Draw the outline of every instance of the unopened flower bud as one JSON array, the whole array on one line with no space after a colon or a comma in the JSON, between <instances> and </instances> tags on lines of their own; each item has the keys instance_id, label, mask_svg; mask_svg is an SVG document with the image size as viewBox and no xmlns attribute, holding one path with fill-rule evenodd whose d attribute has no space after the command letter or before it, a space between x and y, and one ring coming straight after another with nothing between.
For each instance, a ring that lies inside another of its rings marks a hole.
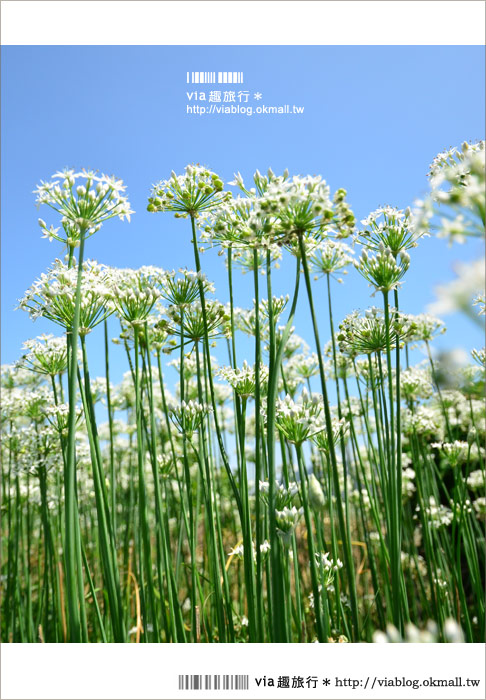
<instances>
[{"instance_id":1,"label":"unopened flower bud","mask_svg":"<svg viewBox=\"0 0 486 700\"><path fill-rule=\"evenodd\" d=\"M309 478L309 502L312 508L317 511L322 509L325 504L325 499L323 491L321 486L315 475L311 474Z\"/></svg>"}]
</instances>

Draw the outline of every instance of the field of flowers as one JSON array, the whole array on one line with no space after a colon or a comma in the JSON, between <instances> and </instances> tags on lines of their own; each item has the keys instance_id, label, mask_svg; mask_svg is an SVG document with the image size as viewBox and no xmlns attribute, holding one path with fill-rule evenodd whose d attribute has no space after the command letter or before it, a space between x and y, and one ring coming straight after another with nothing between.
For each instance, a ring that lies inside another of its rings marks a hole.
<instances>
[{"instance_id":1,"label":"field of flowers","mask_svg":"<svg viewBox=\"0 0 486 700\"><path fill-rule=\"evenodd\" d=\"M131 209L121 180L91 172L62 171L36 189L37 201L47 213L39 222L45 238L59 242L65 258L59 259L28 288L18 307L32 317L48 319L60 335L45 335L26 341L18 363L2 367L2 641L18 642L477 642L485 640L484 578L485 454L485 349L472 349L470 362L448 377L434 350L434 339L446 331L443 321L428 314L410 315L400 302L400 291L422 236L433 235L461 243L485 235L484 141L439 154L430 167L430 193L405 212L386 205L358 223L342 188L333 193L321 177L256 172L249 186L238 173L228 186L209 169L194 164L152 187L148 211L175 214L194 247L194 269L117 269L89 259L89 240L109 218L130 219ZM342 289L336 281L348 271L368 281L374 306L336 319L332 299ZM219 302L214 286L201 268L201 251L218 246L227 272L230 298ZM86 336L97 326L104 327L97 353L104 357L105 377L91 378ZM277 298L271 291L282 256L294 261L291 295ZM110 382L111 340L107 318L116 343L126 352L126 372L120 384ZM255 299L251 308L241 308L233 294L235 273L247 271ZM305 341L295 333L298 299L308 304L313 334ZM482 324L485 296L479 292L469 312ZM168 362L178 375L177 383L167 381ZM317 312L316 297L326 300L327 313ZM414 364L417 347L425 359Z\"/></svg>"}]
</instances>

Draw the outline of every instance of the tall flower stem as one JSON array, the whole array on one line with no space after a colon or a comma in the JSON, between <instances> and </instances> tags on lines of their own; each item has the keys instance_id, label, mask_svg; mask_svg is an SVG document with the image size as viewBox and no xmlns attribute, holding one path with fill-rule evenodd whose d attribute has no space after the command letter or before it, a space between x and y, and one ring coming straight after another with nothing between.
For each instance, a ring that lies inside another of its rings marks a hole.
<instances>
[{"instance_id":1,"label":"tall flower stem","mask_svg":"<svg viewBox=\"0 0 486 700\"><path fill-rule=\"evenodd\" d=\"M159 549L162 553L162 559L165 571L170 609L169 616L173 640L177 642L185 642L185 635L181 611L177 597L177 589L171 559L169 541L169 533L166 510L164 510L157 461L157 451L156 426L154 405L151 351L147 323L145 327L148 388L150 419L150 443L151 459L155 498L158 541Z\"/></svg>"},{"instance_id":2,"label":"tall flower stem","mask_svg":"<svg viewBox=\"0 0 486 700\"><path fill-rule=\"evenodd\" d=\"M388 382L388 404L390 425L388 447L388 466L391 508L391 518L390 523L391 527L390 540L391 550L390 554L391 566L393 618L395 626L401 631L403 630L403 621L401 601L402 597L401 586L401 493L399 486L401 483L401 467L397 453L397 438L395 428L395 400L393 388L393 372L391 354L391 331L389 301L389 292L385 291L383 295L384 299L384 313L386 340L386 351ZM397 387L399 384L399 373L396 377ZM399 350L398 336L395 341ZM398 466L400 466L400 475L398 475ZM398 404L397 411L401 410Z\"/></svg>"},{"instance_id":3,"label":"tall flower stem","mask_svg":"<svg viewBox=\"0 0 486 700\"><path fill-rule=\"evenodd\" d=\"M309 562L314 600L314 608L316 620L317 635L319 642L327 642L328 624L328 620L323 621L321 601L321 596L319 588L319 576L316 563L316 555L312 522L312 518L309 504L308 493L307 475L304 467L302 451L302 447L299 443L296 447L297 458L300 478L300 490L307 532L307 542ZM325 598L325 593L323 593L323 598Z\"/></svg>"},{"instance_id":4,"label":"tall flower stem","mask_svg":"<svg viewBox=\"0 0 486 700\"><path fill-rule=\"evenodd\" d=\"M87 430L90 446L94 485L102 559L103 575L108 595L114 638L115 642L126 642L126 635L124 627L121 593L115 543L103 465L96 424L95 411L91 393L90 380L85 338L81 335L81 341L84 375L84 387L80 384L80 389L85 409Z\"/></svg>"},{"instance_id":5,"label":"tall flower stem","mask_svg":"<svg viewBox=\"0 0 486 700\"><path fill-rule=\"evenodd\" d=\"M136 325L134 329L135 379L135 396L137 431L137 438L139 502L139 522L141 542L140 569L145 571L145 575L148 593L148 599L151 621L153 628L153 638L159 641L159 632L158 619L153 580L150 534L148 524L147 503L145 477L145 444L143 433L143 424L139 360L139 329ZM145 636L147 637L147 626L148 620L145 620Z\"/></svg>"},{"instance_id":6,"label":"tall flower stem","mask_svg":"<svg viewBox=\"0 0 486 700\"><path fill-rule=\"evenodd\" d=\"M260 481L262 480L261 447L260 415L261 411L260 374L261 353L260 330L259 295L259 280L258 251L254 247L253 256L253 269L255 300L255 522L256 558L256 601L257 609L256 613L258 642L264 642L263 631L264 612L263 602L262 556L260 546L262 542L262 532L260 492Z\"/></svg>"},{"instance_id":7,"label":"tall flower stem","mask_svg":"<svg viewBox=\"0 0 486 700\"><path fill-rule=\"evenodd\" d=\"M351 539L349 529L349 523L345 520L335 452L333 438L332 422L328 397L323 360L316 316L314 306L310 276L303 239L299 234L299 245L303 268L309 305L311 316L319 365L319 371L323 396L326 427L329 438L329 450L332 469L335 495L341 537L343 546L344 562L348 578L351 608L355 639L359 641L359 634L358 607L354 567L351 546Z\"/></svg>"},{"instance_id":8,"label":"tall flower stem","mask_svg":"<svg viewBox=\"0 0 486 700\"><path fill-rule=\"evenodd\" d=\"M269 521L270 545L270 563L272 598L272 626L274 642L289 642L282 616L285 604L284 596L282 562L276 524L276 503L275 434L276 418L275 407L278 390L278 378L284 350L290 334L295 314L298 297L300 281L300 258L296 255L296 277L292 303L288 319L278 346L276 346L275 329L275 322L273 312L271 278L271 254L268 250L266 263L269 321L269 374L267 400L267 462L269 486Z\"/></svg>"},{"instance_id":9,"label":"tall flower stem","mask_svg":"<svg viewBox=\"0 0 486 700\"><path fill-rule=\"evenodd\" d=\"M213 410L213 416L218 444L220 452L226 472L229 481L234 495L241 520L243 513L241 499L230 465L226 452L218 418L214 389L214 385L211 368L211 362L207 329L207 316L203 282L199 279L198 284L201 307L205 332L203 346L207 364L211 403ZM192 236L194 256L197 274L201 272L200 258L197 241L197 235L195 222L195 218L191 214L191 220Z\"/></svg>"},{"instance_id":10,"label":"tall flower stem","mask_svg":"<svg viewBox=\"0 0 486 700\"><path fill-rule=\"evenodd\" d=\"M78 574L82 569L82 561L80 555L80 548L76 544L77 529L76 524L77 514L76 497L76 412L77 390L77 352L80 320L81 290L86 229L82 227L80 231L80 242L76 289L74 304L74 312L72 328L68 332L68 353L69 361L68 384L68 397L69 404L66 464L64 477L65 499L65 525L64 556L66 575L66 593L69 616L69 638L71 642L78 642L82 641L79 602L84 595L84 589L78 590Z\"/></svg>"},{"instance_id":11,"label":"tall flower stem","mask_svg":"<svg viewBox=\"0 0 486 700\"><path fill-rule=\"evenodd\" d=\"M110 487L112 527L114 540L116 541L117 526L116 521L116 475L114 453L113 411L111 401L110 371L109 370L109 355L108 326L106 318L104 324L105 365L106 381L106 392L109 434L110 475Z\"/></svg>"}]
</instances>

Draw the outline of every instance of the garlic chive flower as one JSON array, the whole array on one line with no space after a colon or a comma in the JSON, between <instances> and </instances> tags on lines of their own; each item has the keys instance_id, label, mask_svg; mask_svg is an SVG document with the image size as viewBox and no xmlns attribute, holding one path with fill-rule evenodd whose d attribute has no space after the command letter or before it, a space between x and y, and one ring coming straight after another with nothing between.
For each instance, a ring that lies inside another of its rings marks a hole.
<instances>
[{"instance_id":1,"label":"garlic chive flower","mask_svg":"<svg viewBox=\"0 0 486 700\"><path fill-rule=\"evenodd\" d=\"M471 355L472 357L483 369L486 368L486 349L484 346L483 348L471 350Z\"/></svg>"},{"instance_id":2,"label":"garlic chive flower","mask_svg":"<svg viewBox=\"0 0 486 700\"><path fill-rule=\"evenodd\" d=\"M484 469L479 469L470 473L466 481L468 487L473 491L480 490L484 490L486 483L486 475Z\"/></svg>"},{"instance_id":3,"label":"garlic chive flower","mask_svg":"<svg viewBox=\"0 0 486 700\"><path fill-rule=\"evenodd\" d=\"M326 239L318 244L311 253L309 260L310 268L315 274L315 279L323 275L333 275L334 273L347 274L345 267L354 261L354 251L347 245L331 239ZM343 282L339 278L338 282Z\"/></svg>"},{"instance_id":4,"label":"garlic chive flower","mask_svg":"<svg viewBox=\"0 0 486 700\"><path fill-rule=\"evenodd\" d=\"M406 400L411 402L418 401L420 398L425 399L430 398L433 394L433 387L431 379L430 369L418 366L412 366L401 370L400 375L400 389L402 397Z\"/></svg>"},{"instance_id":5,"label":"garlic chive flower","mask_svg":"<svg viewBox=\"0 0 486 700\"><path fill-rule=\"evenodd\" d=\"M380 208L369 214L367 218L361 221L363 229L357 232L355 237L357 241L371 250L382 252L387 248L394 257L418 245L418 240L421 234L417 233L414 219L409 209L404 211L388 206Z\"/></svg>"},{"instance_id":6,"label":"garlic chive flower","mask_svg":"<svg viewBox=\"0 0 486 700\"><path fill-rule=\"evenodd\" d=\"M413 343L430 342L435 338L445 333L447 329L443 321L432 314L424 313L413 315L414 331L411 339Z\"/></svg>"},{"instance_id":7,"label":"garlic chive flower","mask_svg":"<svg viewBox=\"0 0 486 700\"><path fill-rule=\"evenodd\" d=\"M473 144L463 143L460 148L453 148L438 154L430 166L429 175L431 191L423 201L416 202L415 216L417 221L417 228L423 231L433 231L440 238L447 238L450 244L454 242L464 243L468 237L485 237L485 207L486 203L485 176L485 140Z\"/></svg>"},{"instance_id":8,"label":"garlic chive flower","mask_svg":"<svg viewBox=\"0 0 486 700\"><path fill-rule=\"evenodd\" d=\"M46 407L45 412L45 416L47 420L61 436L66 436L68 432L69 404L65 403L59 404L52 404ZM82 419L83 413L81 407L77 405L76 410L76 427L80 428L82 424Z\"/></svg>"},{"instance_id":9,"label":"garlic chive flower","mask_svg":"<svg viewBox=\"0 0 486 700\"><path fill-rule=\"evenodd\" d=\"M387 347L387 334L383 311L375 307L371 307L362 316L358 311L354 311L345 318L339 326L339 330L337 335L340 351L353 357L363 354L369 354L385 352ZM414 321L408 316L391 309L390 334L389 342L391 348L395 347L396 339L398 335L400 346L412 339L416 328Z\"/></svg>"},{"instance_id":10,"label":"garlic chive flower","mask_svg":"<svg viewBox=\"0 0 486 700\"><path fill-rule=\"evenodd\" d=\"M344 566L342 562L338 557L336 560L332 559L330 553L322 552L316 552L315 558L319 573L323 580L325 586L330 586L334 579L335 574Z\"/></svg>"},{"instance_id":11,"label":"garlic chive flower","mask_svg":"<svg viewBox=\"0 0 486 700\"><path fill-rule=\"evenodd\" d=\"M254 367L250 367L245 360L241 369L229 367L223 367L218 370L217 374L228 382L237 394L242 398L248 398L254 396L256 388L256 372ZM261 387L265 384L268 378L268 367L261 362L259 375Z\"/></svg>"},{"instance_id":12,"label":"garlic chive flower","mask_svg":"<svg viewBox=\"0 0 486 700\"><path fill-rule=\"evenodd\" d=\"M244 559L244 546L242 543L237 545L228 552L228 556L232 557L235 556L240 559ZM264 560L268 554L271 547L269 542L265 539L260 545L260 551ZM254 542L252 542L252 549L253 559L256 563L257 555L256 550L256 546Z\"/></svg>"},{"instance_id":13,"label":"garlic chive flower","mask_svg":"<svg viewBox=\"0 0 486 700\"><path fill-rule=\"evenodd\" d=\"M280 267L280 261L282 257L282 248L276 244L268 243L264 249L263 246L256 248L244 247L232 248L232 259L235 266L239 267L243 274L254 271L255 264L254 255L255 249L257 255L256 266L262 276L266 275L266 269L267 251L270 256L270 264L277 269Z\"/></svg>"},{"instance_id":14,"label":"garlic chive flower","mask_svg":"<svg viewBox=\"0 0 486 700\"><path fill-rule=\"evenodd\" d=\"M276 176L269 167L267 175L263 175L257 170L253 176L254 187L247 189L240 174L235 175L235 180L229 184L240 188L244 193L245 197L238 196L225 202L208 217L208 226L203 237L211 240L212 244L219 244L223 247L231 246L236 249L253 248L268 250L275 247L271 234L273 230L274 217L268 215L259 206L260 198L264 196L271 185L284 181L289 177L287 169L282 176Z\"/></svg>"},{"instance_id":15,"label":"garlic chive flower","mask_svg":"<svg viewBox=\"0 0 486 700\"><path fill-rule=\"evenodd\" d=\"M128 324L134 327L142 326L146 322L161 294L160 288L164 277L164 272L158 268L146 266L137 270L131 269L118 269L113 271L112 282L112 294L110 300L110 307L122 319Z\"/></svg>"},{"instance_id":16,"label":"garlic chive flower","mask_svg":"<svg viewBox=\"0 0 486 700\"><path fill-rule=\"evenodd\" d=\"M302 507L298 509L294 506L290 508L286 506L283 509L275 511L276 521L277 533L281 538L284 545L289 547L291 540L294 530L303 514L303 509Z\"/></svg>"},{"instance_id":17,"label":"garlic chive flower","mask_svg":"<svg viewBox=\"0 0 486 700\"><path fill-rule=\"evenodd\" d=\"M482 293L478 295L473 299L473 306L477 306L479 307L478 314L479 316L484 315L482 316L486 315L486 294Z\"/></svg>"},{"instance_id":18,"label":"garlic chive flower","mask_svg":"<svg viewBox=\"0 0 486 700\"><path fill-rule=\"evenodd\" d=\"M329 454L331 446L331 440L333 445L337 444L346 434L349 428L349 423L343 418L339 419L332 417L332 433L330 436L326 429L312 436L312 441L321 452L325 454Z\"/></svg>"},{"instance_id":19,"label":"garlic chive flower","mask_svg":"<svg viewBox=\"0 0 486 700\"><path fill-rule=\"evenodd\" d=\"M281 176L277 176L270 167L268 169L266 175L262 175L258 169L257 169L253 175L253 181L255 186L248 189L245 185L242 177L240 173L236 173L234 176L234 180L228 183L230 186L236 186L248 196L260 196L266 192L270 184L279 181L286 180L289 176L289 172L286 168Z\"/></svg>"},{"instance_id":20,"label":"garlic chive flower","mask_svg":"<svg viewBox=\"0 0 486 700\"><path fill-rule=\"evenodd\" d=\"M346 200L347 193L345 189L339 188L335 193L333 197L334 211L333 228L338 239L347 238L353 234L355 230L356 219L349 205Z\"/></svg>"},{"instance_id":21,"label":"garlic chive flower","mask_svg":"<svg viewBox=\"0 0 486 700\"><path fill-rule=\"evenodd\" d=\"M282 510L286 507L291 506L299 492L299 485L295 482L289 482L287 486L276 481L275 482L276 487L275 490L275 506L277 510ZM259 489L260 497L266 505L269 505L269 493L270 485L268 481L259 481Z\"/></svg>"},{"instance_id":22,"label":"garlic chive flower","mask_svg":"<svg viewBox=\"0 0 486 700\"><path fill-rule=\"evenodd\" d=\"M71 168L53 174L51 182L41 182L33 192L37 195L36 204L46 204L60 214L63 233L59 233L60 228L48 227L44 220L39 219L39 224L43 232L43 237L60 241L72 248L78 245L81 234L85 237L90 236L100 229L101 225L110 218L117 217L129 220L133 211L124 193L126 188L121 180L117 180L115 177L84 170L76 172Z\"/></svg>"},{"instance_id":23,"label":"garlic chive flower","mask_svg":"<svg viewBox=\"0 0 486 700\"><path fill-rule=\"evenodd\" d=\"M67 367L67 347L65 337L56 337L51 334L44 334L34 339L28 340L23 343L22 350L26 351L18 361L18 365L31 370L39 374L47 375L53 377L64 372Z\"/></svg>"},{"instance_id":24,"label":"garlic chive flower","mask_svg":"<svg viewBox=\"0 0 486 700\"><path fill-rule=\"evenodd\" d=\"M317 375L319 371L319 362L317 353L313 353L309 354L305 353L300 353L296 355L293 355L289 360L285 368L286 376L290 373L294 373L303 379L309 379L313 376Z\"/></svg>"},{"instance_id":25,"label":"garlic chive flower","mask_svg":"<svg viewBox=\"0 0 486 700\"><path fill-rule=\"evenodd\" d=\"M43 273L39 279L27 290L24 296L19 302L19 308L28 312L33 320L42 317L47 318L70 332L73 326L75 307L75 300L78 270L76 266L70 268L57 258L47 273ZM80 319L79 332L82 336L87 334L97 325L106 319L113 312L108 303L112 296L112 269L93 261L88 260L83 263L83 273L81 285Z\"/></svg>"},{"instance_id":26,"label":"garlic chive flower","mask_svg":"<svg viewBox=\"0 0 486 700\"><path fill-rule=\"evenodd\" d=\"M325 429L325 423L322 416L323 408L323 404L322 397L315 394L311 397L304 388L300 402L294 402L288 394L284 399L278 399L276 406L276 417L275 424L280 433L290 442L297 445L300 445L315 434Z\"/></svg>"},{"instance_id":27,"label":"garlic chive flower","mask_svg":"<svg viewBox=\"0 0 486 700\"><path fill-rule=\"evenodd\" d=\"M166 314L168 318L167 332L177 336L183 336L186 341L201 342L207 332L208 339L213 340L227 334L229 330L229 322L230 318L224 305L217 301L206 300L205 304L206 308L206 326L203 317L201 304L195 301L181 313L181 310L175 306L169 306L166 310Z\"/></svg>"},{"instance_id":28,"label":"garlic chive flower","mask_svg":"<svg viewBox=\"0 0 486 700\"><path fill-rule=\"evenodd\" d=\"M178 274L174 271L166 271L161 282L161 297L171 305L178 308L185 308L199 299L199 282L203 283L203 290L205 294L212 293L215 291L214 284L208 281L205 274L201 272L199 273L185 269L180 269Z\"/></svg>"},{"instance_id":29,"label":"garlic chive flower","mask_svg":"<svg viewBox=\"0 0 486 700\"><path fill-rule=\"evenodd\" d=\"M431 447L439 450L439 451L445 458L451 467L455 467L459 464L467 461L470 448L466 441L456 440L452 442L446 442L432 443Z\"/></svg>"},{"instance_id":30,"label":"garlic chive flower","mask_svg":"<svg viewBox=\"0 0 486 700\"><path fill-rule=\"evenodd\" d=\"M255 199L251 197L246 198L240 196L234 199L229 199L213 210L207 217L207 223L201 237L203 241L208 241L213 245L219 245L223 248L231 247L237 250L244 248L252 249L263 242L263 237L270 229L262 218L255 213L254 206Z\"/></svg>"},{"instance_id":31,"label":"garlic chive flower","mask_svg":"<svg viewBox=\"0 0 486 700\"><path fill-rule=\"evenodd\" d=\"M276 178L269 183L265 192L255 200L255 212L261 217L272 221L272 237L281 244L290 242L295 235L312 234L316 237L328 228L333 216L332 204L328 185L320 176L316 177L309 176L303 177L294 176L288 179L282 177Z\"/></svg>"},{"instance_id":32,"label":"garlic chive flower","mask_svg":"<svg viewBox=\"0 0 486 700\"><path fill-rule=\"evenodd\" d=\"M173 171L169 179L161 181L153 186L147 209L151 212L160 212L169 211L174 213L176 217L186 218L190 216L196 218L218 207L232 196L230 192L225 192L223 182L217 174L204 167L197 165L187 165L183 175L178 175Z\"/></svg>"},{"instance_id":33,"label":"garlic chive flower","mask_svg":"<svg viewBox=\"0 0 486 700\"><path fill-rule=\"evenodd\" d=\"M358 262L355 262L355 266L358 271L376 291L380 291L386 293L399 287L403 278L409 267L410 261L410 257L404 249L395 257L390 248L383 248L374 256L369 256L365 248Z\"/></svg>"},{"instance_id":34,"label":"garlic chive flower","mask_svg":"<svg viewBox=\"0 0 486 700\"><path fill-rule=\"evenodd\" d=\"M212 408L206 404L202 404L195 400L191 400L187 402L183 400L180 405L172 405L169 409L169 414L172 421L181 433L191 434L197 432L208 414L212 412Z\"/></svg>"}]
</instances>

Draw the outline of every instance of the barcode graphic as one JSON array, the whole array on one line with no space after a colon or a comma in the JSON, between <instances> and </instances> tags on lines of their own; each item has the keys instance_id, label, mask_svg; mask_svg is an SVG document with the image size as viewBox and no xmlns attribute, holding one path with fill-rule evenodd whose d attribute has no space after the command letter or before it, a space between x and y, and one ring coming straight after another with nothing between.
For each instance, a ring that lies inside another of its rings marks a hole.
<instances>
[{"instance_id":1,"label":"barcode graphic","mask_svg":"<svg viewBox=\"0 0 486 700\"><path fill-rule=\"evenodd\" d=\"M187 72L186 81L187 83L198 84L217 83L222 84L226 83L231 84L243 83L243 72Z\"/></svg>"},{"instance_id":2,"label":"barcode graphic","mask_svg":"<svg viewBox=\"0 0 486 700\"><path fill-rule=\"evenodd\" d=\"M178 690L249 690L249 675L203 675L193 674L191 675L178 675L179 681Z\"/></svg>"}]
</instances>

